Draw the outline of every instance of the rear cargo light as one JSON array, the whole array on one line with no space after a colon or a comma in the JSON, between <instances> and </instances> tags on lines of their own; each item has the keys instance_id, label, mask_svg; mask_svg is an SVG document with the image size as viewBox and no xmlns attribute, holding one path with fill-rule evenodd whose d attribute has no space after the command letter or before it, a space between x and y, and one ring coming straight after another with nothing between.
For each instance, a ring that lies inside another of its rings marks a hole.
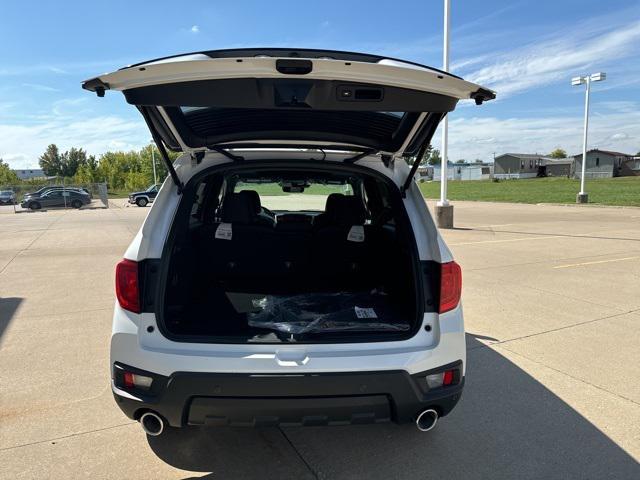
<instances>
[{"instance_id":1,"label":"rear cargo light","mask_svg":"<svg viewBox=\"0 0 640 480\"><path fill-rule=\"evenodd\" d=\"M439 313L444 313L453 309L458 305L461 296L462 282L461 267L456 262L441 263L440 296Z\"/></svg>"},{"instance_id":2,"label":"rear cargo light","mask_svg":"<svg viewBox=\"0 0 640 480\"><path fill-rule=\"evenodd\" d=\"M140 313L140 294L138 278L138 263L124 258L116 267L116 296L119 303L122 308L135 313Z\"/></svg>"}]
</instances>

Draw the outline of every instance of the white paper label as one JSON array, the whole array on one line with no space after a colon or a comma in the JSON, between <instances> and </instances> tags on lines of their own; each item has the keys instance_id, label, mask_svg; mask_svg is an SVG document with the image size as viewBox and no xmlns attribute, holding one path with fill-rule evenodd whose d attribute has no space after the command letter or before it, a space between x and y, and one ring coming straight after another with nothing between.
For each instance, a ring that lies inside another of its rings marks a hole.
<instances>
[{"instance_id":1,"label":"white paper label","mask_svg":"<svg viewBox=\"0 0 640 480\"><path fill-rule=\"evenodd\" d=\"M228 223L220 223L215 233L215 238L218 239L231 240L232 238L232 224Z\"/></svg>"},{"instance_id":2,"label":"white paper label","mask_svg":"<svg viewBox=\"0 0 640 480\"><path fill-rule=\"evenodd\" d=\"M355 306L354 307L356 316L361 319L365 319L378 318L373 308L362 308Z\"/></svg>"},{"instance_id":3,"label":"white paper label","mask_svg":"<svg viewBox=\"0 0 640 480\"><path fill-rule=\"evenodd\" d=\"M361 225L353 225L350 229L347 240L349 241L356 242L364 242L365 238L364 227Z\"/></svg>"}]
</instances>

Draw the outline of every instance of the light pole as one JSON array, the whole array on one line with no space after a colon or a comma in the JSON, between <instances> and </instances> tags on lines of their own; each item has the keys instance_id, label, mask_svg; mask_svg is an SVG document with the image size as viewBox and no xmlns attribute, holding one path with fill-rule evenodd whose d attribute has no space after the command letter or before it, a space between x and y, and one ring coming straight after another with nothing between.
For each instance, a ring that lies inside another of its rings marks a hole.
<instances>
[{"instance_id":1,"label":"light pole","mask_svg":"<svg viewBox=\"0 0 640 480\"><path fill-rule=\"evenodd\" d=\"M440 200L436 206L436 222L439 228L453 228L453 206L448 203L447 196L447 187L448 147L448 116L445 116L442 122L442 137L441 174L441 191ZM450 0L444 0L444 25L443 64L443 71L448 72L449 68L449 31L450 23L449 19L450 7Z\"/></svg>"},{"instance_id":2,"label":"light pole","mask_svg":"<svg viewBox=\"0 0 640 480\"><path fill-rule=\"evenodd\" d=\"M585 191L586 163L587 163L587 147L588 125L590 90L591 82L602 81L606 79L606 75L603 71L589 75L576 77L572 78L571 83L574 86L586 84L585 95L584 130L583 135L583 149L581 171L581 187L579 192L576 197L576 203L588 203L588 195Z\"/></svg>"},{"instance_id":3,"label":"light pole","mask_svg":"<svg viewBox=\"0 0 640 480\"><path fill-rule=\"evenodd\" d=\"M153 167L154 185L157 185L157 176L156 172L155 155L155 144L153 140L150 141L151 144L152 162Z\"/></svg>"}]
</instances>

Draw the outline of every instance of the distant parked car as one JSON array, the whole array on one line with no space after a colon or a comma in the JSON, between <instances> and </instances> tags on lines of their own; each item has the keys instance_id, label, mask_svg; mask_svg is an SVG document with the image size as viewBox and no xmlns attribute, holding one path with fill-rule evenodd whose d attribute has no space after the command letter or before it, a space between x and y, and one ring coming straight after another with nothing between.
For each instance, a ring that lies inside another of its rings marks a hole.
<instances>
[{"instance_id":1,"label":"distant parked car","mask_svg":"<svg viewBox=\"0 0 640 480\"><path fill-rule=\"evenodd\" d=\"M91 202L91 198L86 192L75 189L50 189L39 195L26 196L21 203L21 207L33 210L37 210L43 207L61 207L68 206L78 209Z\"/></svg>"},{"instance_id":2,"label":"distant parked car","mask_svg":"<svg viewBox=\"0 0 640 480\"><path fill-rule=\"evenodd\" d=\"M74 190L78 191L83 192L89 196L89 198L93 198L91 194L86 188L76 187L67 187L59 185L48 185L40 188L34 192L29 192L24 195L24 197L42 196L44 194L49 191L56 190Z\"/></svg>"},{"instance_id":3,"label":"distant parked car","mask_svg":"<svg viewBox=\"0 0 640 480\"><path fill-rule=\"evenodd\" d=\"M143 191L131 193L129 194L128 203L137 205L140 207L144 207L148 204L154 201L159 189L159 185L152 185Z\"/></svg>"},{"instance_id":4,"label":"distant parked car","mask_svg":"<svg viewBox=\"0 0 640 480\"><path fill-rule=\"evenodd\" d=\"M16 197L15 193L11 190L3 190L1 191L0 192L0 204L8 205L12 205L16 203Z\"/></svg>"}]
</instances>

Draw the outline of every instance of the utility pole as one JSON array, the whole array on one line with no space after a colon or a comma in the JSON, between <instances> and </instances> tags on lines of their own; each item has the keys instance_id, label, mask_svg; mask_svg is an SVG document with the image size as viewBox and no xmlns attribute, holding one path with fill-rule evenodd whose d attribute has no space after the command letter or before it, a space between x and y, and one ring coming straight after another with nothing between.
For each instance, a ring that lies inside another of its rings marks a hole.
<instances>
[{"instance_id":1,"label":"utility pole","mask_svg":"<svg viewBox=\"0 0 640 480\"><path fill-rule=\"evenodd\" d=\"M439 228L453 228L453 205L450 205L447 198L447 183L448 177L447 173L448 161L448 115L446 115L443 120L441 125L442 129L442 143L441 174L441 191L440 200L436 206L436 222ZM443 67L443 71L449 72L449 38L450 22L449 18L450 14L450 0L444 0L444 24Z\"/></svg>"},{"instance_id":2,"label":"utility pole","mask_svg":"<svg viewBox=\"0 0 640 480\"><path fill-rule=\"evenodd\" d=\"M576 77L572 78L572 85L575 86L586 84L585 95L584 128L583 133L583 149L581 171L581 187L579 192L576 197L576 203L588 203L588 195L585 191L586 163L587 161L587 149L589 106L591 81L602 81L606 79L606 74L603 72L600 72L582 77Z\"/></svg>"},{"instance_id":3,"label":"utility pole","mask_svg":"<svg viewBox=\"0 0 640 480\"><path fill-rule=\"evenodd\" d=\"M151 142L151 147L152 159L153 171L154 181L154 185L157 185L157 176L156 172L155 153L155 145L152 139Z\"/></svg>"}]
</instances>

